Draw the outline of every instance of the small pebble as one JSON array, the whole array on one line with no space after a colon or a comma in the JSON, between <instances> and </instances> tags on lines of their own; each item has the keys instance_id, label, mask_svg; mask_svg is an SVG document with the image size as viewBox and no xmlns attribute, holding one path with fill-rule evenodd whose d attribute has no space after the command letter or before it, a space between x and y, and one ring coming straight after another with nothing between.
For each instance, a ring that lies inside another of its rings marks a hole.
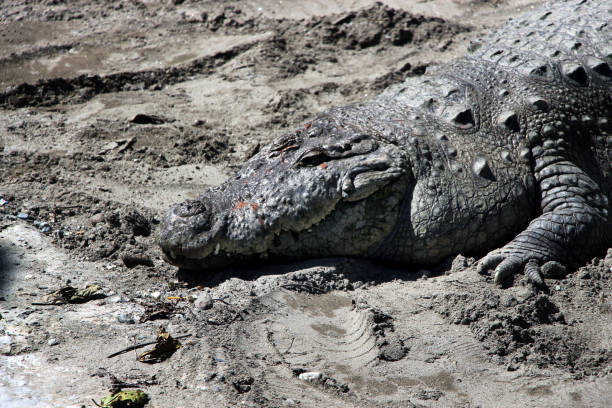
<instances>
[{"instance_id":1,"label":"small pebble","mask_svg":"<svg viewBox=\"0 0 612 408\"><path fill-rule=\"evenodd\" d=\"M561 291L562 289L560 285L556 285L555 289L558 291Z\"/></svg>"},{"instance_id":2,"label":"small pebble","mask_svg":"<svg viewBox=\"0 0 612 408\"><path fill-rule=\"evenodd\" d=\"M121 258L125 266L129 268L132 268L138 265L153 267L153 262L147 255L139 254L122 254Z\"/></svg>"},{"instance_id":3,"label":"small pebble","mask_svg":"<svg viewBox=\"0 0 612 408\"><path fill-rule=\"evenodd\" d=\"M105 219L105 217L103 213L99 213L94 215L90 218L90 223L93 225L95 225L104 221Z\"/></svg>"},{"instance_id":4,"label":"small pebble","mask_svg":"<svg viewBox=\"0 0 612 408\"><path fill-rule=\"evenodd\" d=\"M17 217L21 219L26 220L29 218L29 215L26 213L21 212L17 214Z\"/></svg>"},{"instance_id":5,"label":"small pebble","mask_svg":"<svg viewBox=\"0 0 612 408\"><path fill-rule=\"evenodd\" d=\"M117 318L120 323L133 324L135 323L134 319L132 315L128 313L122 313L118 315Z\"/></svg>"},{"instance_id":6,"label":"small pebble","mask_svg":"<svg viewBox=\"0 0 612 408\"><path fill-rule=\"evenodd\" d=\"M50 338L47 343L50 346L54 346L59 344L60 342L60 341L54 338Z\"/></svg>"},{"instance_id":7,"label":"small pebble","mask_svg":"<svg viewBox=\"0 0 612 408\"><path fill-rule=\"evenodd\" d=\"M151 298L156 299L154 300L158 300L161 296L161 292L159 291L155 291L150 294Z\"/></svg>"},{"instance_id":8,"label":"small pebble","mask_svg":"<svg viewBox=\"0 0 612 408\"><path fill-rule=\"evenodd\" d=\"M318 382L322 380L323 376L324 375L320 372L304 372L306 373L302 373L299 375L299 379L304 381L311 382Z\"/></svg>"},{"instance_id":9,"label":"small pebble","mask_svg":"<svg viewBox=\"0 0 612 408\"><path fill-rule=\"evenodd\" d=\"M204 292L200 294L199 294L194 303L195 303L196 307L200 309L201 310L207 310L213 307L213 300L209 294L205 292Z\"/></svg>"}]
</instances>

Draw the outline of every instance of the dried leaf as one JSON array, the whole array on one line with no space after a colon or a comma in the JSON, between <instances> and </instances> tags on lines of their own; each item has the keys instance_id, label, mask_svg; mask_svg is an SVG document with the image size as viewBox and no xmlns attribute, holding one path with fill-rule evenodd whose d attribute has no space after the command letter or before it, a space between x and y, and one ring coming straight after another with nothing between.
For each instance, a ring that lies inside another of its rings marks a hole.
<instances>
[{"instance_id":1,"label":"dried leaf","mask_svg":"<svg viewBox=\"0 0 612 408\"><path fill-rule=\"evenodd\" d=\"M84 303L91 300L107 297L102 293L100 293L101 287L97 285L92 284L80 290L69 285L61 288L42 297L42 301L35 304L51 305L62 305L68 303Z\"/></svg>"},{"instance_id":2,"label":"dried leaf","mask_svg":"<svg viewBox=\"0 0 612 408\"><path fill-rule=\"evenodd\" d=\"M167 333L164 328L160 327L159 330L156 344L152 350L145 352L138 357L138 361L151 364L161 362L173 355L175 351L182 347L182 344Z\"/></svg>"},{"instance_id":3,"label":"dried leaf","mask_svg":"<svg viewBox=\"0 0 612 408\"><path fill-rule=\"evenodd\" d=\"M127 390L123 391L120 391L103 398L100 403L95 405L104 408L137 408L144 407L149 402L149 398L147 394L141 390Z\"/></svg>"}]
</instances>

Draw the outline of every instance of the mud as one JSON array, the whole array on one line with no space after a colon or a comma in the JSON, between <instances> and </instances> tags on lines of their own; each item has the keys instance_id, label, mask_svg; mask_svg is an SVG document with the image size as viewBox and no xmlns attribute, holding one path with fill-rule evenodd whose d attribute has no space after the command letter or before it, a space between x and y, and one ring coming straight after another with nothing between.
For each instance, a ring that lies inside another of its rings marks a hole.
<instances>
[{"instance_id":1,"label":"mud","mask_svg":"<svg viewBox=\"0 0 612 408\"><path fill-rule=\"evenodd\" d=\"M373 3L369 1L104 1L14 1L0 4L0 407L82 407L109 394L114 378L147 391L151 407L232 406L426 407L441 406L565 406L606 407L612 404L612 250L568 275L547 279L549 291L536 291L519 275L511 288L500 288L475 272L474 259L460 256L428 269L398 269L354 259L330 259L220 271L209 276L195 276L165 264L155 241L160 218L171 204L199 195L207 186L220 184L264 144L328 107L366 99L409 76L420 75L429 67L462 55L468 44L538 2L445 0ZM183 346L164 362L146 365L135 359L144 349L106 357L133 344L154 340L160 325L180 338ZM81 288L90 282L101 286L106 297L81 304L37 305L44 295L68 284Z\"/></svg>"}]
</instances>

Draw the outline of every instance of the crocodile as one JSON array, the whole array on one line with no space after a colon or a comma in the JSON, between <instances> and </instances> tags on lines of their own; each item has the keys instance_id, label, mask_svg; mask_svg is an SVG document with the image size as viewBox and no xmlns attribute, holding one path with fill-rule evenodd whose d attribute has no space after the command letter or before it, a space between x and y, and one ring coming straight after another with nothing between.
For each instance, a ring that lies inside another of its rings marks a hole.
<instances>
[{"instance_id":1,"label":"crocodile","mask_svg":"<svg viewBox=\"0 0 612 408\"><path fill-rule=\"evenodd\" d=\"M498 31L469 46L467 55L391 87L371 101L328 109L297 129L279 137L246 162L235 176L219 186L210 188L197 198L170 207L162 224L159 241L167 261L182 268L204 272L236 265L251 265L263 262L282 262L317 257L356 257L403 265L436 264L457 253L484 256L478 263L478 272L493 273L498 284L522 271L541 281L540 268L548 263L576 266L612 245L610 206L612 189L612 2L605 0L552 2L509 22Z\"/></svg>"}]
</instances>

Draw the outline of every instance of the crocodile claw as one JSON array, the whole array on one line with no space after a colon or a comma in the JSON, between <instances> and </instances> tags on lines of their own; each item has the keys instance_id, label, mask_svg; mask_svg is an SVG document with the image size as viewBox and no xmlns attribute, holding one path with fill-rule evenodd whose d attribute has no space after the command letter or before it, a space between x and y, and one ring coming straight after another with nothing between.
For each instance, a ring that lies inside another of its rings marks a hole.
<instances>
[{"instance_id":1,"label":"crocodile claw","mask_svg":"<svg viewBox=\"0 0 612 408\"><path fill-rule=\"evenodd\" d=\"M478 273L484 275L489 273L489 271L494 270L494 277L495 283L500 284L510 277L519 272L523 271L528 280L535 286L542 289L546 289L547 287L542 275L542 271L538 260L533 258L525 258L515 255L505 255L498 249L490 253L479 262L477 270ZM558 264L555 262L547 262L551 264Z\"/></svg>"},{"instance_id":2,"label":"crocodile claw","mask_svg":"<svg viewBox=\"0 0 612 408\"><path fill-rule=\"evenodd\" d=\"M526 276L529 282L530 282L535 286L543 289L547 289L546 284L542 276L542 272L539 264L537 260L531 259L526 263L524 271Z\"/></svg>"},{"instance_id":3,"label":"crocodile claw","mask_svg":"<svg viewBox=\"0 0 612 408\"><path fill-rule=\"evenodd\" d=\"M495 283L500 284L507 279L520 271L525 263L518 257L511 255L505 255L497 251L493 251L486 256L478 265L478 273L483 275L488 273L489 270L494 270L494 277Z\"/></svg>"}]
</instances>

